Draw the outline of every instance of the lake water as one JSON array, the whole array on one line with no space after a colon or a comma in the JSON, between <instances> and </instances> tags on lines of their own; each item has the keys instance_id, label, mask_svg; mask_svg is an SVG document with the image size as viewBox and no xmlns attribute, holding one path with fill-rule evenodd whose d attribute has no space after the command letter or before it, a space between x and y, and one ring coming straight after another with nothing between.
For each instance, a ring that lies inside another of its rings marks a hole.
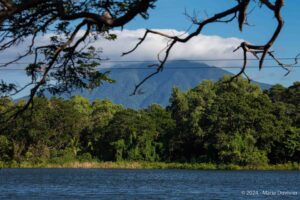
<instances>
[{"instance_id":1,"label":"lake water","mask_svg":"<svg viewBox=\"0 0 300 200\"><path fill-rule=\"evenodd\" d=\"M120 199L227 199L231 200L238 199L300 199L300 172L294 171L209 171L187 170L127 170L105 169L2 169L0 172L0 199L56 199Z\"/></svg>"}]
</instances>

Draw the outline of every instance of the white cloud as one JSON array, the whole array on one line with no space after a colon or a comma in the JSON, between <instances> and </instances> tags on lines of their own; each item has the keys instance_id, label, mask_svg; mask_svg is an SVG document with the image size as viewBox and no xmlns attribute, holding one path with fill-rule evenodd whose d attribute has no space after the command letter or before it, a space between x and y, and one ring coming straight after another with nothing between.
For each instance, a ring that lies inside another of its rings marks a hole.
<instances>
[{"instance_id":1,"label":"white cloud","mask_svg":"<svg viewBox=\"0 0 300 200\"><path fill-rule=\"evenodd\" d=\"M111 59L112 60L153 60L157 59L157 55L166 45L168 41L166 38L155 35L149 35L140 47L134 52L121 58L122 53L132 49L144 34L146 30L140 29L136 30L131 30L115 31L111 32L118 36L118 39L114 41L109 41L105 40L97 42L95 46L103 48L103 56ZM179 43L174 46L171 52L169 60L176 60L180 59L187 60L201 60L242 58L240 51L234 53L233 51L243 40L236 38L225 38L217 36L198 35L186 43ZM240 64L240 61L217 61L215 62L206 62L207 64L219 66L221 67ZM182 35L186 33L180 32L176 30L163 29L161 30L156 30L164 33L176 35Z\"/></svg>"},{"instance_id":2,"label":"white cloud","mask_svg":"<svg viewBox=\"0 0 300 200\"><path fill-rule=\"evenodd\" d=\"M140 38L144 35L145 31L144 29L139 29L135 30L111 31L118 36L116 40L111 41L101 38L94 43L93 45L99 48L103 49L103 58L108 58L111 60L129 60L133 61L156 60L158 54L166 45L168 41L166 38L157 35L149 34L147 38L137 50L127 56L121 57L122 53L131 50L136 45ZM199 35L193 38L188 43L177 43L173 48L170 55L169 60L200 60L223 59L231 59L242 58L240 51L234 52L232 51L244 40L237 38L225 38L218 36ZM12 60L18 56L23 54L29 45L31 40L29 37L26 41L17 46L0 53L0 58L2 62ZM224 66L237 65L242 63L239 61L218 61L214 62L205 62L208 64L222 67ZM36 46L44 45L49 43L50 34L45 34L47 35L37 37L36 42ZM167 34L184 36L186 33L171 29L159 29L161 30L156 30ZM30 62L33 57L23 58L23 60L19 62ZM84 31L83 30L77 35L83 35ZM110 65L115 63L105 63Z\"/></svg>"}]
</instances>

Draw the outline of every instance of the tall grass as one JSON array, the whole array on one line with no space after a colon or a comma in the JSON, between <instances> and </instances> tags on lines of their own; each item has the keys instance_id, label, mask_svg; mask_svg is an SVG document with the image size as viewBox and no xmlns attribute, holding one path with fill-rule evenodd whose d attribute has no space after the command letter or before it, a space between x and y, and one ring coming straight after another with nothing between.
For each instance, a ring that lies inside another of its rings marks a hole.
<instances>
[{"instance_id":1,"label":"tall grass","mask_svg":"<svg viewBox=\"0 0 300 200\"><path fill-rule=\"evenodd\" d=\"M95 160L89 161L79 161L57 162L48 162L44 161L32 163L30 162L23 162L19 163L13 162L8 163L0 162L0 168L88 168L111 169L181 169L204 170L300 170L300 163L295 163L288 162L290 163L272 165L250 166L240 166L232 164L226 164L204 163L178 163L156 162L132 161L110 162L103 162Z\"/></svg>"}]
</instances>

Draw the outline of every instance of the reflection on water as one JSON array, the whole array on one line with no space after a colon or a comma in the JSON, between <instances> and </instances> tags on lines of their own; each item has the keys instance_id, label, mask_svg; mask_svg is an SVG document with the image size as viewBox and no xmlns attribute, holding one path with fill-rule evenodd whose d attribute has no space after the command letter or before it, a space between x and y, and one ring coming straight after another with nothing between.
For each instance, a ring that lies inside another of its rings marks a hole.
<instances>
[{"instance_id":1,"label":"reflection on water","mask_svg":"<svg viewBox=\"0 0 300 200\"><path fill-rule=\"evenodd\" d=\"M232 199L300 199L300 172L294 171L208 171L186 170L126 170L92 169L2 169L0 172L0 199L88 199Z\"/></svg>"}]
</instances>

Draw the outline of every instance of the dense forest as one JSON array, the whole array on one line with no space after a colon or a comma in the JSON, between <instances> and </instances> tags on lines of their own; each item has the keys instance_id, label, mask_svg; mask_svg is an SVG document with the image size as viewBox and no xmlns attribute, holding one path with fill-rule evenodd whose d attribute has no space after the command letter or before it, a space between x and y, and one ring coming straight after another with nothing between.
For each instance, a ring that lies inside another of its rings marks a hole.
<instances>
[{"instance_id":1,"label":"dense forest","mask_svg":"<svg viewBox=\"0 0 300 200\"><path fill-rule=\"evenodd\" d=\"M149 161L207 163L228 163L242 166L250 165L274 164L300 161L300 83L298 82L287 88L280 85L275 85L268 90L262 91L260 87L240 78L236 82L226 83L229 77L224 77L216 82L204 81L196 87L184 92L175 87L172 92L169 105L165 108L155 104L144 109L136 110L125 108L108 100L97 100L90 102L81 96L75 96L70 99L35 97L33 108L29 108L14 120L8 123L8 118L26 102L21 100L17 102L3 96L0 101L0 162L5 163L17 163L26 162L35 163L46 162L51 163L66 162L74 160L83 161L95 160L104 161Z\"/></svg>"}]
</instances>

